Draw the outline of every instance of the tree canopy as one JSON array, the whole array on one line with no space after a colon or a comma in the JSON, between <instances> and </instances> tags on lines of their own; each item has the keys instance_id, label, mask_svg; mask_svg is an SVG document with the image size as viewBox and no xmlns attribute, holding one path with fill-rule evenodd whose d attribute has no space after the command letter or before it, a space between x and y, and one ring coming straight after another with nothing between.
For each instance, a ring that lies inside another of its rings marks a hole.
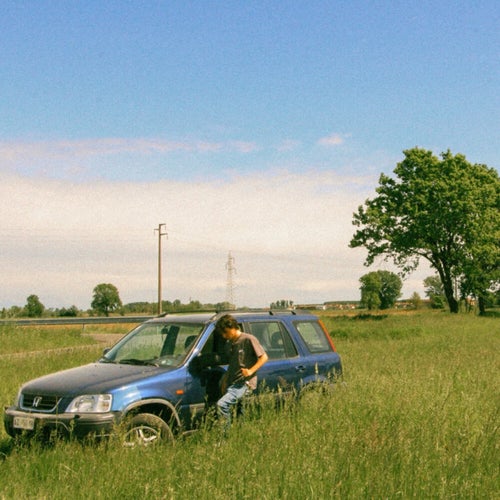
<instances>
[{"instance_id":1,"label":"tree canopy","mask_svg":"<svg viewBox=\"0 0 500 500\"><path fill-rule=\"evenodd\" d=\"M27 316L31 318L38 317L42 316L45 309L45 306L42 304L37 295L33 294L27 297L27 302L24 309Z\"/></svg>"},{"instance_id":2,"label":"tree canopy","mask_svg":"<svg viewBox=\"0 0 500 500\"><path fill-rule=\"evenodd\" d=\"M365 263L370 266L379 255L393 260L403 276L417 268L420 258L425 258L438 273L451 312L458 312L458 298L454 290L459 289L463 296L470 295L481 298L500 284L500 184L498 171L481 164L470 164L462 154L453 155L450 151L442 153L440 159L431 152L419 147L404 151L405 159L396 166L393 177L381 174L376 198L369 199L354 213L353 224L358 228L350 242L350 247L364 247L369 251Z\"/></svg>"},{"instance_id":3,"label":"tree canopy","mask_svg":"<svg viewBox=\"0 0 500 500\"><path fill-rule=\"evenodd\" d=\"M93 299L91 305L91 307L99 313L104 314L105 316L121 307L122 305L118 290L114 285L107 283L103 283L96 286L93 291Z\"/></svg>"},{"instance_id":4,"label":"tree canopy","mask_svg":"<svg viewBox=\"0 0 500 500\"><path fill-rule=\"evenodd\" d=\"M445 303L446 299L444 293L443 286L439 277L437 276L430 276L424 279L425 293L430 301L431 307L437 309L441 309L445 307Z\"/></svg>"},{"instance_id":5,"label":"tree canopy","mask_svg":"<svg viewBox=\"0 0 500 500\"><path fill-rule=\"evenodd\" d=\"M372 272L366 274L360 278L361 288L361 303L369 309L387 309L393 307L398 298L401 296L402 282L400 278L394 273L387 271L380 271Z\"/></svg>"}]
</instances>

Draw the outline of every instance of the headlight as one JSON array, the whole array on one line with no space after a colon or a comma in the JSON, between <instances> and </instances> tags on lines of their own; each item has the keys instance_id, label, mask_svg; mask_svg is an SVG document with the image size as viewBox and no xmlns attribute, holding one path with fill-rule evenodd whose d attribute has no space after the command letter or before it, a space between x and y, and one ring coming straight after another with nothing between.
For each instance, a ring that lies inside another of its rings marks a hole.
<instances>
[{"instance_id":1,"label":"headlight","mask_svg":"<svg viewBox=\"0 0 500 500\"><path fill-rule=\"evenodd\" d=\"M15 406L19 407L21 406L22 398L22 387L18 392L15 401Z\"/></svg>"},{"instance_id":2,"label":"headlight","mask_svg":"<svg viewBox=\"0 0 500 500\"><path fill-rule=\"evenodd\" d=\"M112 402L112 395L108 394L97 394L95 395L82 395L75 398L68 406L66 412L93 413L102 413L110 411Z\"/></svg>"}]
</instances>

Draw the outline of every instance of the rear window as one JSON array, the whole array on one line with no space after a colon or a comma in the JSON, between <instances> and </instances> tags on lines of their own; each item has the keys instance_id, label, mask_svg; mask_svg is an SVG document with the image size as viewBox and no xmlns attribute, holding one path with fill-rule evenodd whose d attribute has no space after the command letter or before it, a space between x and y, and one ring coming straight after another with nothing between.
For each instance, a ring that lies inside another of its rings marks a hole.
<instances>
[{"instance_id":1,"label":"rear window","mask_svg":"<svg viewBox=\"0 0 500 500\"><path fill-rule=\"evenodd\" d=\"M312 353L332 352L332 348L321 326L316 321L299 321L294 323L297 330L307 346L308 350Z\"/></svg>"}]
</instances>

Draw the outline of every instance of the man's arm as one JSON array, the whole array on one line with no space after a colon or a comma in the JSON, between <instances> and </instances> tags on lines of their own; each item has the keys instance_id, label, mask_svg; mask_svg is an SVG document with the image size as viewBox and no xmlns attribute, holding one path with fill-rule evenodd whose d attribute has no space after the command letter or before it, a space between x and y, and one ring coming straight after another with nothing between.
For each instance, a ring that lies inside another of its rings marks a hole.
<instances>
[{"instance_id":1,"label":"man's arm","mask_svg":"<svg viewBox=\"0 0 500 500\"><path fill-rule=\"evenodd\" d=\"M245 378L249 378L253 376L267 361L268 357L266 353L265 353L258 358L256 363L251 367L247 369L248 368L241 368L241 372L242 374Z\"/></svg>"}]
</instances>

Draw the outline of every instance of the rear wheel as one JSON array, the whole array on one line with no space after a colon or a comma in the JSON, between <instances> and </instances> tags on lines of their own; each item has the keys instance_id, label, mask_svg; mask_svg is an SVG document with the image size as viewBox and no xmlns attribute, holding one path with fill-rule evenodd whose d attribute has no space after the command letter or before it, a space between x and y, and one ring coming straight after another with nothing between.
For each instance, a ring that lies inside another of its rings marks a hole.
<instances>
[{"instance_id":1,"label":"rear wheel","mask_svg":"<svg viewBox=\"0 0 500 500\"><path fill-rule=\"evenodd\" d=\"M174 437L171 429L165 421L157 415L145 413L141 413L132 417L126 424L123 442L124 446L128 447L143 446L150 446L171 441L173 441Z\"/></svg>"}]
</instances>

